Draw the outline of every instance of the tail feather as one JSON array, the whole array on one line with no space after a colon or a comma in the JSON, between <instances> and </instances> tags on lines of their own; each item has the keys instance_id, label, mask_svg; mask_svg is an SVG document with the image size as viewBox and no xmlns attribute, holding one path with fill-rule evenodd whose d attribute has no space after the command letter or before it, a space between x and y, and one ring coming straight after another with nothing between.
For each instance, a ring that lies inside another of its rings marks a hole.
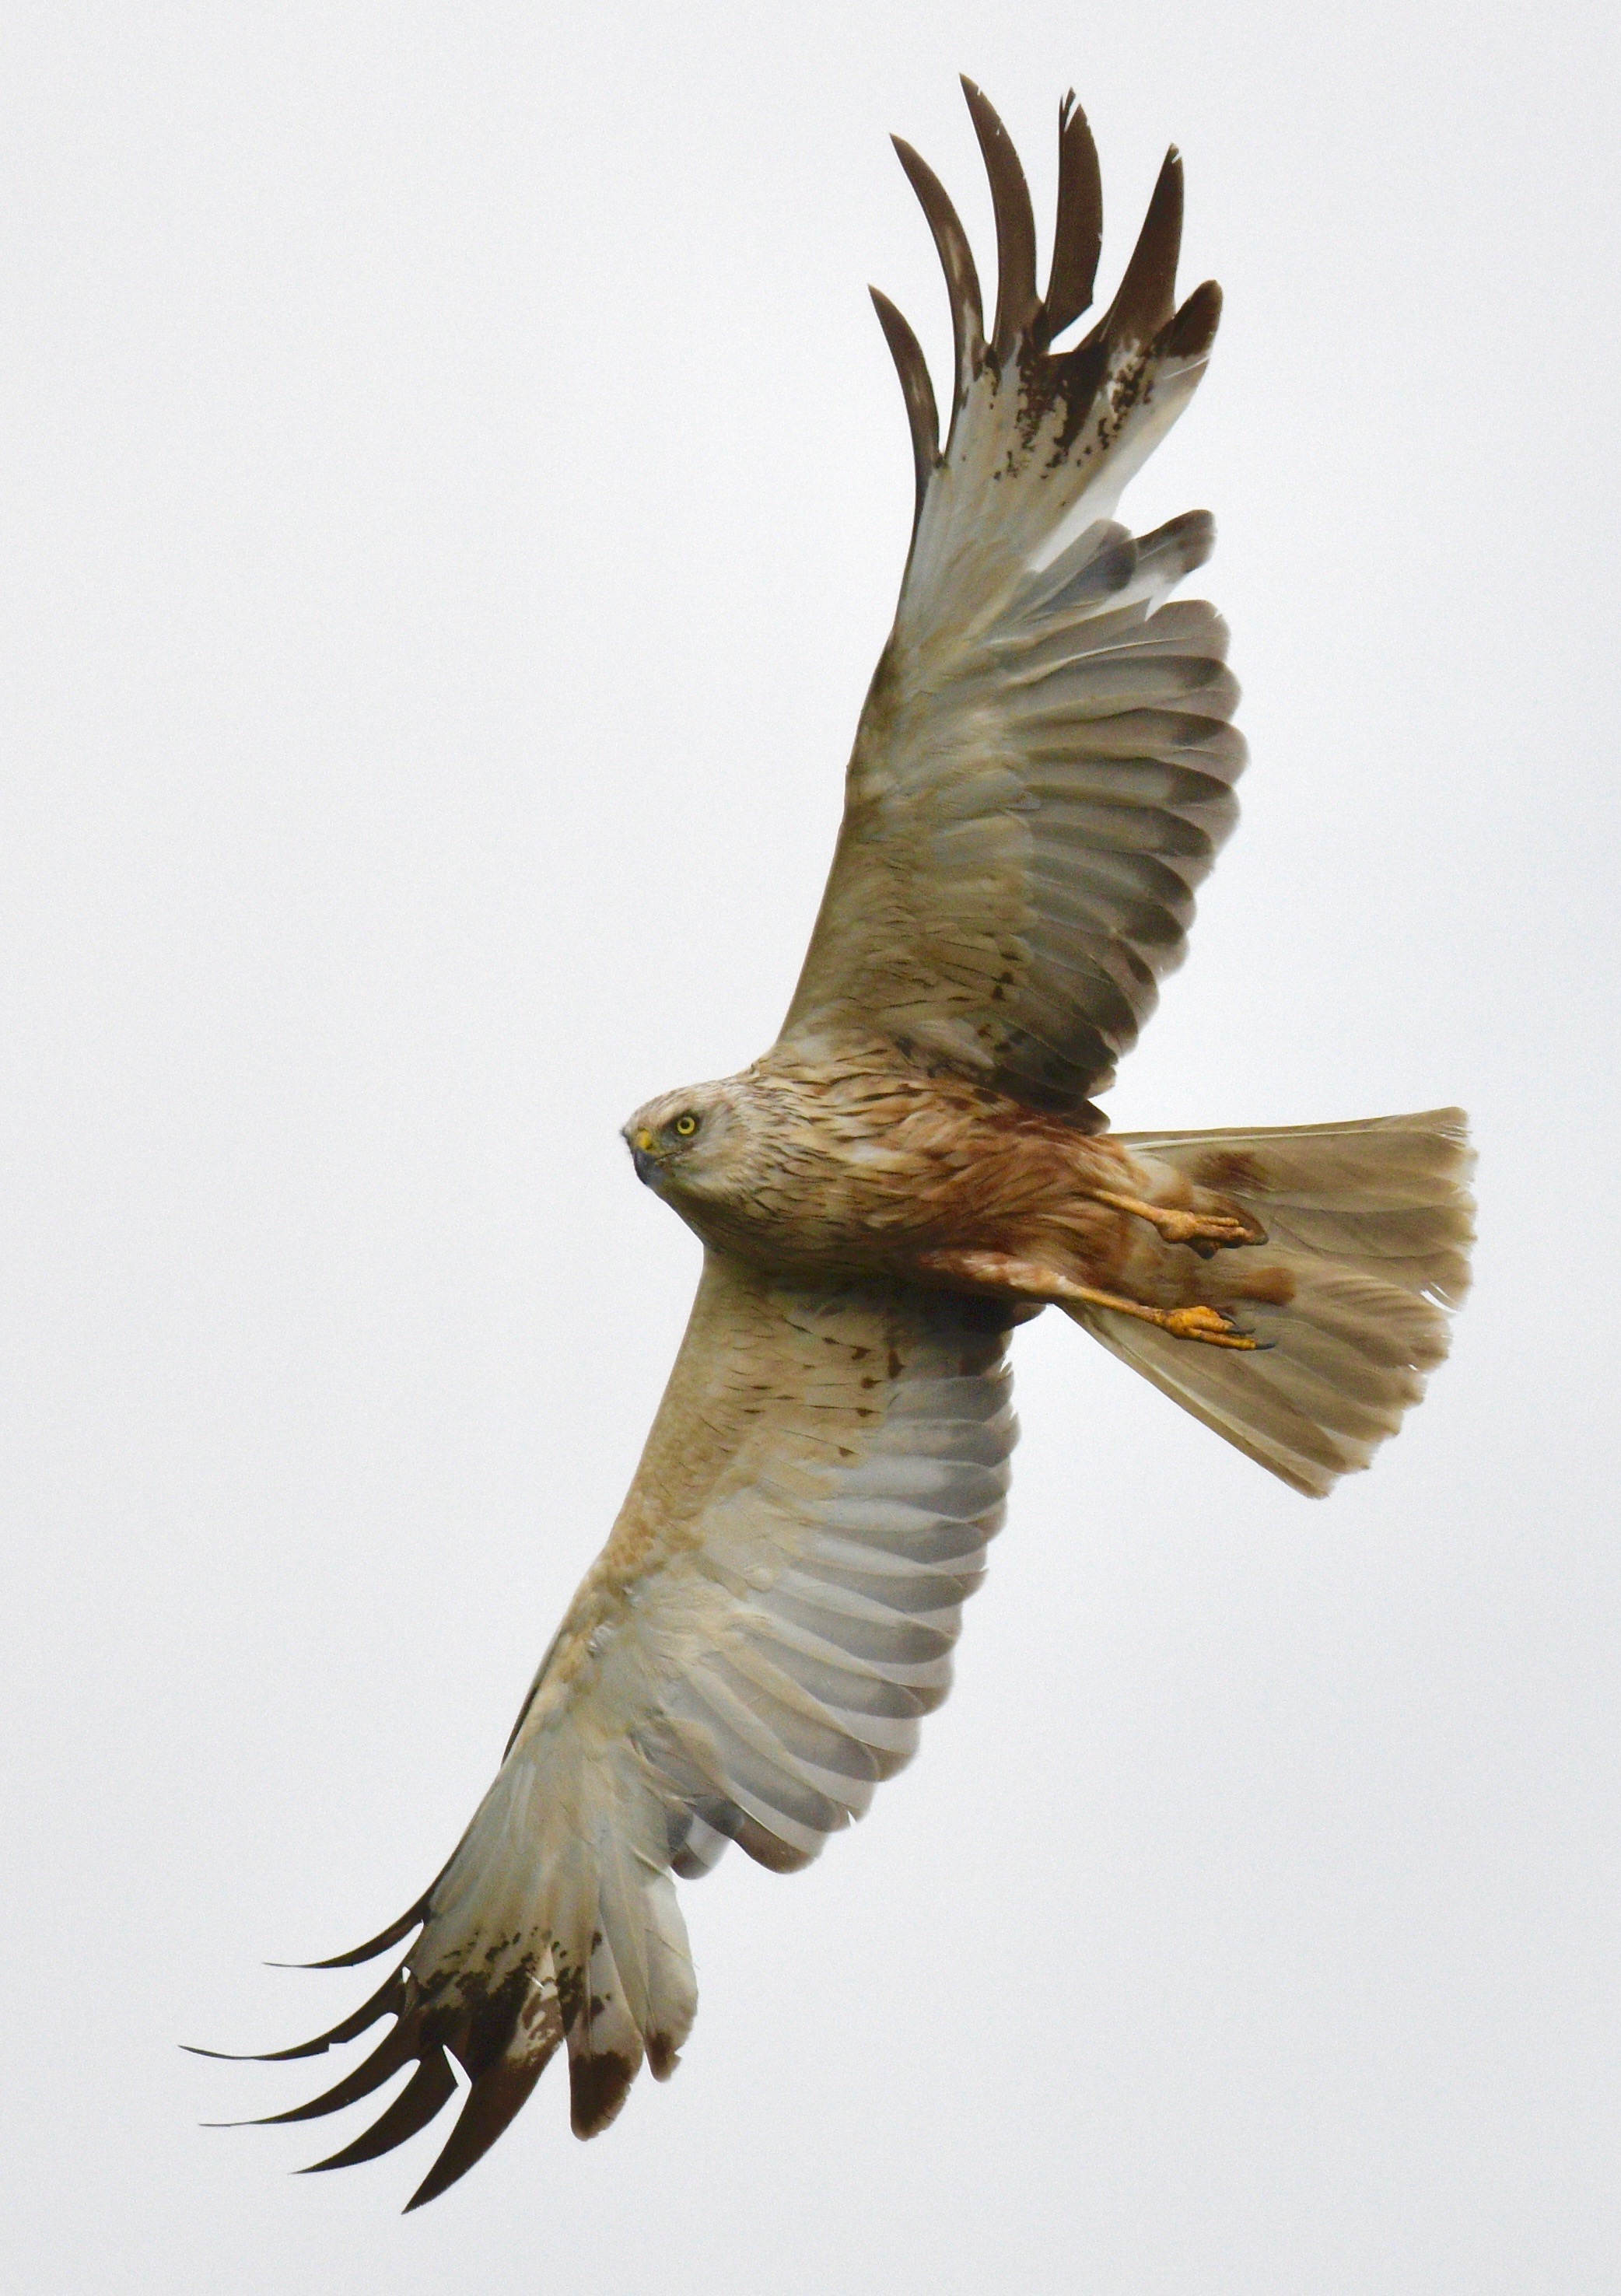
<instances>
[{"instance_id":1,"label":"tail feather","mask_svg":"<svg viewBox=\"0 0 1621 2296\"><path fill-rule=\"evenodd\" d=\"M1217 1254L1202 1279L1211 1303L1233 1308L1263 1345L1254 1352L1209 1348L1106 1309L1072 1311L1105 1346L1245 1454L1307 1496L1325 1496L1341 1474L1368 1466L1378 1446L1396 1431L1449 1345L1447 1313L1467 1294L1473 1205L1466 1187L1472 1163L1462 1111L1453 1110L1310 1128L1119 1136L1136 1158L1162 1163L1237 1203L1267 1229L1267 1245ZM1258 1267L1278 1273L1278 1302L1245 1296Z\"/></svg>"}]
</instances>

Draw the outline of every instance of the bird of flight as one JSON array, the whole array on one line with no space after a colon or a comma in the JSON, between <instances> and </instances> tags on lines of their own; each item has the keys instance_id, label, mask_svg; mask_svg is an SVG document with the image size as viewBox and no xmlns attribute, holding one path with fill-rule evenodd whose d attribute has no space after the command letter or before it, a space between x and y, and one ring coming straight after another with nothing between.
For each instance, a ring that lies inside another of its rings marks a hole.
<instances>
[{"instance_id":1,"label":"bird of flight","mask_svg":"<svg viewBox=\"0 0 1621 2296\"><path fill-rule=\"evenodd\" d=\"M1096 151L1072 96L1060 108L1057 222L1046 291L1038 294L1033 211L1018 156L987 100L963 83L995 201L998 290L988 334L973 256L949 198L917 153L896 143L946 274L955 341L946 440L918 340L886 298L873 297L903 385L916 467L915 521L897 611L857 728L836 855L801 975L776 1045L741 1075L664 1095L624 1128L637 1175L703 1239L705 1263L688 1330L625 1506L538 1669L494 1782L446 1868L399 1921L327 1967L353 1965L412 1942L372 1998L324 2035L275 2057L314 2056L393 2019L373 2053L286 2122L337 2112L416 2066L380 2120L319 2168L373 2159L418 2132L469 2081L449 2138L410 2206L440 2194L481 2157L566 2046L574 2130L592 2136L613 2120L643 2062L666 2079L692 2022L697 1992L672 1876L702 1875L732 1841L774 1872L804 1866L915 1749L920 1718L945 1697L962 1611L1002 1519L1015 1431L1005 1357L1011 1329L1052 1303L1216 1431L1301 1493L1322 1495L1395 1431L1446 1347L1446 1316L1468 1285L1468 1151L1460 1111L1257 1131L1110 1136L1095 1104L1183 953L1195 891L1237 817L1232 786L1243 763L1224 623L1209 603L1168 601L1213 545L1203 512L1135 538L1113 518L1124 486L1186 405L1207 365L1221 301L1212 283L1175 305L1183 174L1172 150L1115 299L1089 333L1053 348L1091 304L1102 223Z\"/></svg>"}]
</instances>

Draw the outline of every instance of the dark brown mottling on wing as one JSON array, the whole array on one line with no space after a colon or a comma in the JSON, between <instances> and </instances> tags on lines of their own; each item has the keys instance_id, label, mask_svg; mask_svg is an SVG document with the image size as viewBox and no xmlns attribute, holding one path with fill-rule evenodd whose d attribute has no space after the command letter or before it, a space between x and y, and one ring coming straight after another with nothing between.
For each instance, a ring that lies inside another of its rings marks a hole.
<instances>
[{"instance_id":1,"label":"dark brown mottling on wing","mask_svg":"<svg viewBox=\"0 0 1621 2296\"><path fill-rule=\"evenodd\" d=\"M1301 1491L1322 1494L1396 1431L1446 1345L1445 1311L1468 1283L1469 1149L1458 1111L1278 1131L1111 1136L1090 1104L1183 947L1195 889L1232 824L1239 746L1221 623L1208 605L1165 600L1211 543L1202 512L1135 539L1112 518L1118 493L1194 388L1216 321L1214 289L1174 308L1182 178L1173 154L1109 314L1073 350L1051 346L1091 299L1100 219L1095 153L1073 103L1061 109L1058 236L1044 305L1025 177L999 120L976 89L968 97L995 202L1000 276L990 342L966 235L934 176L902 148L948 275L958 369L946 450L923 358L905 322L879 301L905 391L919 483L918 517L896 624L862 718L833 873L784 1036L744 1073L648 1101L624 1128L639 1174L703 1239L705 1266L686 1334L624 1506L538 1669L495 1777L447 1865L401 1919L327 1967L404 1952L364 2006L282 2058L313 2056L389 2025L377 2047L319 2096L274 2118L300 2124L406 2082L373 2125L315 2167L367 2161L414 2136L468 2084L446 2142L411 2205L439 2194L481 2157L565 2048L573 2128L590 2137L614 2120L643 2063L667 2079L696 2014L696 1984L675 1883L708 1872L730 1842L776 1872L805 1866L906 1761L947 1688L961 1620L1002 1520L1015 1431L1005 1356L1011 1329L1052 1301L1232 1443Z\"/></svg>"},{"instance_id":2,"label":"dark brown mottling on wing","mask_svg":"<svg viewBox=\"0 0 1621 2296\"><path fill-rule=\"evenodd\" d=\"M988 342L978 276L962 224L939 182L909 146L896 146L934 234L951 297L956 365L950 436L942 453L932 385L912 329L884 297L874 296L905 392L917 479L917 516L895 627L873 678L847 773L846 815L817 924L782 1035L824 1049L880 1035L925 1071L952 1067L1034 1107L1101 1123L1091 1105L1154 1007L1159 981L1183 956L1195 892L1237 817L1232 789L1246 754L1230 722L1238 691L1224 666L1226 627L1207 603L1166 603L1172 588L1208 555L1214 529L1198 512L1136 538L1112 520L1120 488L1191 396L1208 358L1220 295L1208 283L1176 309L1175 279L1182 217L1182 165L1168 154L1120 286L1103 317L1069 349L1051 343L1090 304L1101 226L1095 150L1073 98L1060 111L1059 214L1046 300L1036 294L1035 226L1025 177L1007 133L980 91L964 83L995 207L999 281Z\"/></svg>"},{"instance_id":3,"label":"dark brown mottling on wing","mask_svg":"<svg viewBox=\"0 0 1621 2296\"><path fill-rule=\"evenodd\" d=\"M407 1944L404 1959L357 2012L280 2058L320 2054L393 2019L379 2046L323 2094L273 2119L301 2123L363 2101L415 2061L411 2080L371 2128L315 2167L350 2165L404 2144L454 2097L453 2058L471 2083L445 2148L410 2205L422 2205L463 2175L503 2130L560 2047L568 2049L572 2128L589 2137L612 2121L643 2062L667 2079L695 2013L696 1989L671 1875L701 1876L732 1841L770 1870L797 1871L868 1805L875 1787L910 1758L921 1718L945 1697L962 1603L981 1578L987 1543L1000 1524L1015 1432L1003 1355L1015 1309L880 1281L805 1286L711 1252L682 1350L622 1514L542 1665L503 1764L454 1855L422 1899L339 1966Z\"/></svg>"}]
</instances>

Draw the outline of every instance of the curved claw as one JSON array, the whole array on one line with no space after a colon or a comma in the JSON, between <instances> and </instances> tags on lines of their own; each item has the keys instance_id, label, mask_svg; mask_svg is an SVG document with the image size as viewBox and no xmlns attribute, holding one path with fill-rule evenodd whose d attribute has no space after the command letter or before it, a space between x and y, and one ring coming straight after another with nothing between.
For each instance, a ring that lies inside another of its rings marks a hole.
<instances>
[{"instance_id":1,"label":"curved claw","mask_svg":"<svg viewBox=\"0 0 1621 2296\"><path fill-rule=\"evenodd\" d=\"M1164 1311L1157 1319L1172 1336L1244 1350L1257 1350L1261 1345L1255 1338L1240 1332L1232 1318L1223 1311L1202 1304Z\"/></svg>"}]
</instances>

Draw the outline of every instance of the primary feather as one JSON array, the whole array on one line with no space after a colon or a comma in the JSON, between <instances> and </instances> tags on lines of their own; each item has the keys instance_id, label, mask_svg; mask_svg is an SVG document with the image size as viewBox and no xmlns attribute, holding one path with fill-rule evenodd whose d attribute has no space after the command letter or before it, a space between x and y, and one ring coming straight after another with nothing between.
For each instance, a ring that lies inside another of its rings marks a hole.
<instances>
[{"instance_id":1,"label":"primary feather","mask_svg":"<svg viewBox=\"0 0 1621 2296\"><path fill-rule=\"evenodd\" d=\"M981 1578L986 1543L1000 1525L1015 1429L1004 1360L1007 1318L979 1302L878 1284L805 1292L711 1254L669 1385L615 1531L582 1587L529 1693L502 1767L453 1857L422 1901L364 1951L383 1952L422 1924L399 1968L361 2013L296 2055L350 2040L388 2014L397 2021L368 2063L287 2120L339 2109L369 2094L413 2058L420 2072L364 2140L318 2166L341 2166L400 2144L451 2098L447 2051L471 2080L454 2132L413 2205L443 2191L494 2141L566 2038L575 2131L590 2136L611 2121L643 2061L667 2077L692 2021L697 1992L670 1874L705 1872L732 1840L776 1871L806 1865L913 1753L920 1718L946 1695L962 1603Z\"/></svg>"},{"instance_id":2,"label":"primary feather","mask_svg":"<svg viewBox=\"0 0 1621 2296\"><path fill-rule=\"evenodd\" d=\"M1083 1116L1152 1010L1159 980L1183 956L1195 891L1237 817L1232 789L1246 754L1230 723L1238 689L1224 668L1226 628L1210 606L1163 603L1211 550L1212 521L1198 512L1138 539L1112 521L1124 485L1187 404L1207 363L1221 300L1212 283L1173 308L1183 200L1180 158L1168 155L1136 248L1111 307L1082 341L1060 353L1050 343L1089 303L1101 224L1095 155L1084 116L1069 99L1060 119L1060 195L1048 302L1037 299L1029 198L1011 144L982 94L967 90L994 192L1000 263L996 320L987 341L972 255L945 190L909 146L898 147L940 251L953 308L956 364L950 437L940 452L928 373L910 329L884 298L878 304L907 398L918 479L917 519L894 628L867 698L848 770L846 814L835 862L782 1039L814 1049L863 1033L887 1038L905 1058L947 1064L1030 1105Z\"/></svg>"}]
</instances>

